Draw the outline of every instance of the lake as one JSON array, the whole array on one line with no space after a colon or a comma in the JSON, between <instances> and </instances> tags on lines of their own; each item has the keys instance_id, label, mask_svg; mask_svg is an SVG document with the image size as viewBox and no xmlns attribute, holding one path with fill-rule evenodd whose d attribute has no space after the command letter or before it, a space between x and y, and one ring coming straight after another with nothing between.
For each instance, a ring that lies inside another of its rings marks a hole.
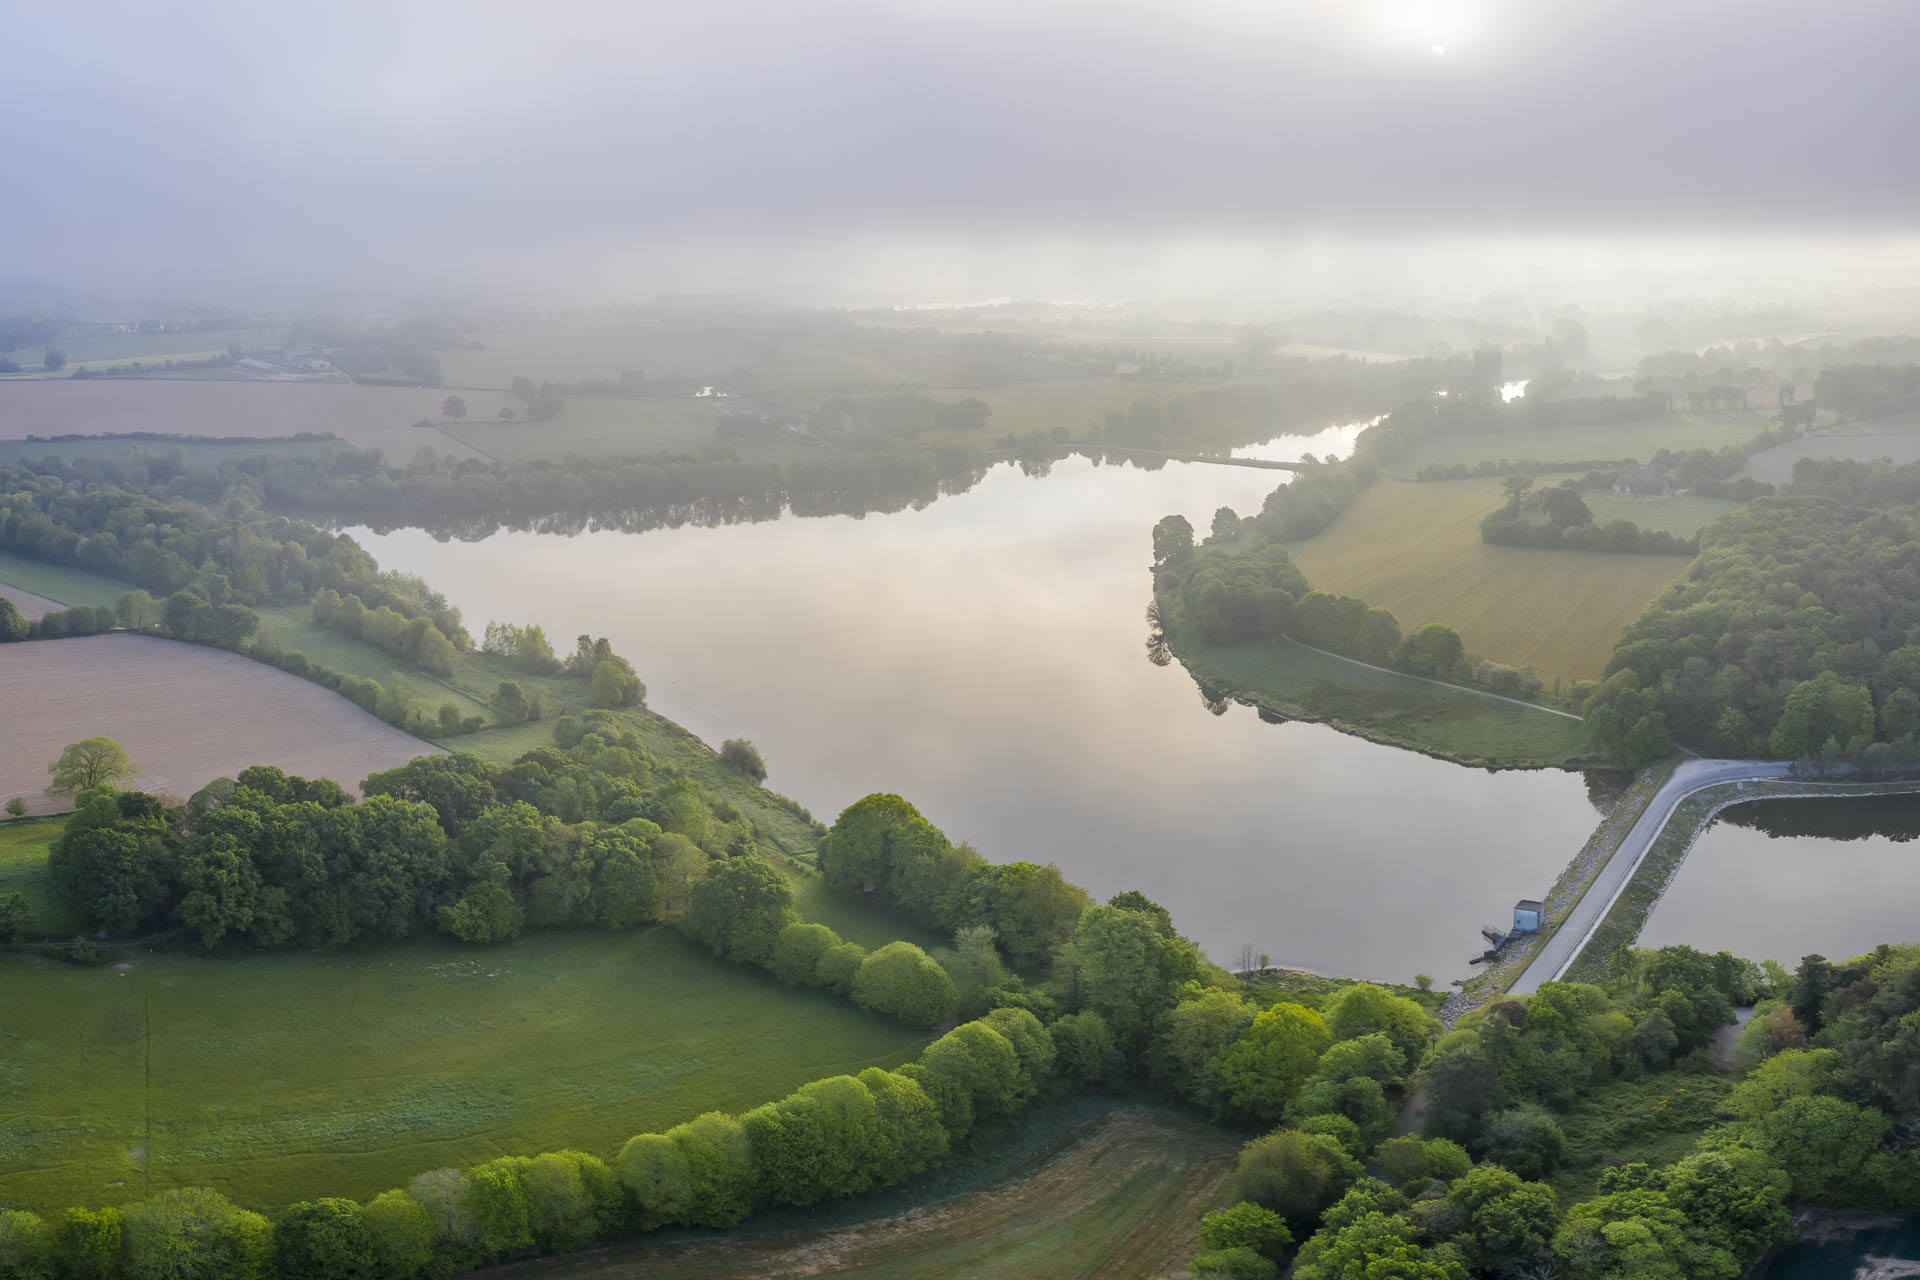
<instances>
[{"instance_id":1,"label":"lake","mask_svg":"<svg viewBox=\"0 0 1920 1280\"><path fill-rule=\"evenodd\" d=\"M1685 942L1709 951L1724 949L1754 960L1773 959L1792 967L1803 955L1818 952L1835 961L1862 953L1879 944L1920 940L1920 925L1912 908L1920 894L1920 795L1767 801L1730 807L1698 840L1647 921L1639 942L1646 947Z\"/></svg>"},{"instance_id":2,"label":"lake","mask_svg":"<svg viewBox=\"0 0 1920 1280\"><path fill-rule=\"evenodd\" d=\"M420 573L462 608L476 635L488 619L539 622L562 650L581 632L608 636L648 682L649 705L712 742L748 737L767 757L771 785L806 804L825 822L867 792L896 791L994 861L1049 861L1100 897L1137 888L1171 909L1180 928L1223 962L1248 943L1276 963L1380 979L1463 976L1483 923L1505 924L1515 899L1542 895L1597 821L1581 774L1471 770L1300 723L1270 724L1239 705L1214 715L1180 665L1153 666L1147 652L1151 525L1179 511L1203 533L1222 504L1250 514L1287 472L1181 462L1149 470L1073 457L1039 477L1001 465L968 492L900 513L574 536L504 531L474 542L438 541L422 530L351 531L385 567ZM1289 439L1290 457L1346 452L1358 424Z\"/></svg>"},{"instance_id":3,"label":"lake","mask_svg":"<svg viewBox=\"0 0 1920 1280\"><path fill-rule=\"evenodd\" d=\"M1824 1233L1834 1238L1789 1246L1757 1273L1756 1280L1892 1280L1896 1277L1920 1277L1920 1221L1880 1220L1855 1231L1839 1229Z\"/></svg>"}]
</instances>

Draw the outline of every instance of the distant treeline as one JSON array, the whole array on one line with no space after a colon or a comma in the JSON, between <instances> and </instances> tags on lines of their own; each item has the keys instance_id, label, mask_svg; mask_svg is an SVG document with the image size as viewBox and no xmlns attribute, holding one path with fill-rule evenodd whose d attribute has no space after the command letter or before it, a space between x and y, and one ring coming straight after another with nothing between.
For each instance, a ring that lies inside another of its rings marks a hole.
<instances>
[{"instance_id":1,"label":"distant treeline","mask_svg":"<svg viewBox=\"0 0 1920 1280\"><path fill-rule=\"evenodd\" d=\"M1644 529L1625 519L1615 519L1602 526L1594 522L1592 512L1580 496L1581 482L1570 480L1546 490L1529 492L1529 480L1517 476L1508 482L1508 504L1485 517L1480 525L1482 539L1489 544L1626 553L1693 555L1698 549L1698 538L1685 538L1664 531Z\"/></svg>"}]
</instances>

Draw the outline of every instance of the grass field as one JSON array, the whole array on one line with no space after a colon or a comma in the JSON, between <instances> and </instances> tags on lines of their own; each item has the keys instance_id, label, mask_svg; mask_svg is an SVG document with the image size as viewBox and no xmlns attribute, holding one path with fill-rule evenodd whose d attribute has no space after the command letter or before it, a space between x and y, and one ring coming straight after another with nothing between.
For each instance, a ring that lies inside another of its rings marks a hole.
<instances>
[{"instance_id":1,"label":"grass field","mask_svg":"<svg viewBox=\"0 0 1920 1280\"><path fill-rule=\"evenodd\" d=\"M0 582L32 593L63 605L113 606L129 585L81 570L65 568L0 549Z\"/></svg>"},{"instance_id":2,"label":"grass field","mask_svg":"<svg viewBox=\"0 0 1920 1280\"><path fill-rule=\"evenodd\" d=\"M1638 498L1606 491L1588 491L1580 496L1592 512L1595 523L1603 524L1616 519L1629 520L1644 529L1662 531L1688 538L1720 516L1739 509L1743 504L1731 500L1694 496L1670 498Z\"/></svg>"},{"instance_id":3,"label":"grass field","mask_svg":"<svg viewBox=\"0 0 1920 1280\"><path fill-rule=\"evenodd\" d=\"M1321 721L1362 737L1466 763L1513 767L1555 767L1568 765L1584 753L1583 727L1578 721L1387 672L1369 670L1292 645L1274 646L1258 642L1222 647L1192 647L1176 642L1175 651L1198 681L1236 691L1264 709L1291 718Z\"/></svg>"},{"instance_id":4,"label":"grass field","mask_svg":"<svg viewBox=\"0 0 1920 1280\"><path fill-rule=\"evenodd\" d=\"M46 813L69 807L44 795L49 764L69 742L102 735L122 743L140 768L139 787L184 798L210 781L257 763L271 763L304 777L329 777L352 789L369 773L399 764L434 749L322 687L229 652L148 636L112 634L0 646L0 688L7 689L6 732L0 735L0 796L25 796L31 812Z\"/></svg>"},{"instance_id":5,"label":"grass field","mask_svg":"<svg viewBox=\"0 0 1920 1280\"><path fill-rule=\"evenodd\" d=\"M1407 633L1430 621L1457 628L1469 650L1502 663L1531 665L1549 683L1553 677L1597 678L1621 630L1688 567L1687 557L1550 550L1488 545L1480 541L1479 522L1503 502L1499 479L1415 483L1387 480L1375 484L1295 557L1314 588L1363 598L1394 613Z\"/></svg>"},{"instance_id":6,"label":"grass field","mask_svg":"<svg viewBox=\"0 0 1920 1280\"><path fill-rule=\"evenodd\" d=\"M271 953L240 959L137 952L125 967L82 968L44 957L0 956L0 985L8 992L6 1025L0 1036L0 1202L41 1209L122 1201L171 1186L213 1185L247 1206L271 1207L321 1193L363 1198L429 1168L574 1146L611 1158L625 1138L715 1109L743 1110L821 1076L900 1063L926 1043L923 1036L828 996L782 987L751 968L722 964L671 929L538 934L501 946L471 949L441 938L337 953Z\"/></svg>"},{"instance_id":7,"label":"grass field","mask_svg":"<svg viewBox=\"0 0 1920 1280\"><path fill-rule=\"evenodd\" d=\"M32 933L64 935L81 932L85 924L54 895L46 870L48 847L64 826L60 820L30 819L0 821L0 892L16 890L24 894L33 913Z\"/></svg>"},{"instance_id":8,"label":"grass field","mask_svg":"<svg viewBox=\"0 0 1920 1280\"><path fill-rule=\"evenodd\" d=\"M544 422L524 421L509 423L473 419L440 427L443 433L486 455L503 460L562 459L570 453L582 457L694 450L716 444L717 405L710 399L633 399L617 397L567 396L560 416Z\"/></svg>"},{"instance_id":9,"label":"grass field","mask_svg":"<svg viewBox=\"0 0 1920 1280\"><path fill-rule=\"evenodd\" d=\"M471 450L438 431L411 426L420 419L436 419L447 392L439 389L366 387L343 384L246 382L203 380L54 379L0 386L0 440L19 440L28 435L106 434L138 431L193 435L261 437L332 431L356 447L382 449L390 461L402 465L424 446L455 456L474 456ZM463 393L472 418L490 418L511 400L505 394Z\"/></svg>"},{"instance_id":10,"label":"grass field","mask_svg":"<svg viewBox=\"0 0 1920 1280\"><path fill-rule=\"evenodd\" d=\"M939 1174L887 1196L779 1216L764 1215L733 1234L595 1250L571 1260L539 1260L475 1273L486 1280L553 1277L559 1280L714 1280L743 1276L827 1275L885 1280L1024 1280L1029 1277L1143 1280L1177 1273L1195 1248L1194 1233L1201 1215L1219 1206L1238 1138L1182 1118L1138 1110L1123 1110L1075 1124L984 1185L969 1188L969 1169ZM848 1214L884 1214L849 1223Z\"/></svg>"},{"instance_id":11,"label":"grass field","mask_svg":"<svg viewBox=\"0 0 1920 1280\"><path fill-rule=\"evenodd\" d=\"M1718 1108L1731 1091L1734 1077L1716 1072L1667 1071L1635 1080L1615 1080L1583 1096L1558 1120L1570 1140L1566 1163L1548 1180L1567 1205L1596 1195L1598 1179L1606 1169L1638 1161L1658 1167L1683 1157L1715 1119Z\"/></svg>"},{"instance_id":12,"label":"grass field","mask_svg":"<svg viewBox=\"0 0 1920 1280\"><path fill-rule=\"evenodd\" d=\"M1664 415L1653 419L1607 425L1493 432L1443 434L1417 439L1396 466L1396 471L1410 475L1428 464L1530 458L1545 462L1568 462L1632 457L1644 461L1661 449L1720 448L1749 441L1769 425L1770 410L1750 409Z\"/></svg>"}]
</instances>

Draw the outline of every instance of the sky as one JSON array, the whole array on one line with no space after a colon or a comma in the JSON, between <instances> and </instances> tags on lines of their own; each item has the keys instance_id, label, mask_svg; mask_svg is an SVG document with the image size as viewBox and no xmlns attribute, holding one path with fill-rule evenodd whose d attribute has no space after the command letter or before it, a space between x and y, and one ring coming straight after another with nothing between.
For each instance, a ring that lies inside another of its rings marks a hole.
<instances>
[{"instance_id":1,"label":"sky","mask_svg":"<svg viewBox=\"0 0 1920 1280\"><path fill-rule=\"evenodd\" d=\"M0 289L438 287L643 296L666 289L1016 294L1164 289L1183 281L1401 270L1410 257L1502 251L1515 261L1565 264L1582 249L1658 238L1682 267L1738 242L1762 256L1786 238L1905 264L1920 194L1912 141L1920 90L1908 61L1920 38L1920 5L1908 0L829 0L584 3L336 3L321 7L210 0L188 6L15 2L0 100L8 128ZM1603 247L1596 271L1632 256Z\"/></svg>"}]
</instances>

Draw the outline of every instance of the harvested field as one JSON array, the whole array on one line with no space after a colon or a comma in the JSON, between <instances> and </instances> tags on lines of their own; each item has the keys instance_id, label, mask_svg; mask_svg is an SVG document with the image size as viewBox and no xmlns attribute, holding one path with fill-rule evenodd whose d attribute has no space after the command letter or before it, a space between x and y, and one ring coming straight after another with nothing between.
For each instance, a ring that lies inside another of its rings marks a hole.
<instances>
[{"instance_id":1,"label":"harvested field","mask_svg":"<svg viewBox=\"0 0 1920 1280\"><path fill-rule=\"evenodd\" d=\"M0 1203L44 1211L123 1202L175 1186L213 1186L244 1205L271 1211L301 1198L333 1194L364 1199L432 1168L575 1146L610 1160L632 1133L661 1130L708 1110L744 1111L823 1076L900 1063L919 1054L928 1037L833 996L783 986L754 968L723 963L671 928L540 932L481 949L440 936L381 946L207 957L182 951L125 951L115 967L85 968L52 957L0 953L0 989L8 993L0 1066L9 1101L0 1111Z\"/></svg>"},{"instance_id":2,"label":"harvested field","mask_svg":"<svg viewBox=\"0 0 1920 1280\"><path fill-rule=\"evenodd\" d=\"M1622 629L1687 568L1687 557L1551 550L1487 545L1480 539L1479 521L1503 502L1499 479L1413 483L1385 480L1376 484L1297 555L1297 561L1314 588L1363 598L1394 613L1407 633L1428 622L1441 622L1457 628L1470 651L1502 663L1532 665L1545 680L1560 676L1584 679L1598 677Z\"/></svg>"},{"instance_id":3,"label":"harvested field","mask_svg":"<svg viewBox=\"0 0 1920 1280\"><path fill-rule=\"evenodd\" d=\"M344 384L95 379L91 380L53 379L0 385L0 439L19 439L28 435L97 434L144 432L215 436L282 436L305 432L333 432L354 446L383 449L391 462L404 463L422 446L459 457L476 456L472 450L437 430L413 428L412 422L436 418L447 393L444 389L368 387ZM462 392L471 418L492 418L501 407L519 404L501 392Z\"/></svg>"},{"instance_id":4,"label":"harvested field","mask_svg":"<svg viewBox=\"0 0 1920 1280\"><path fill-rule=\"evenodd\" d=\"M1793 465L1802 458L1840 459L1866 462L1884 458L1900 464L1920 461L1920 434L1885 434L1809 435L1752 455L1745 472L1766 483L1783 484L1792 479Z\"/></svg>"},{"instance_id":5,"label":"harvested field","mask_svg":"<svg viewBox=\"0 0 1920 1280\"><path fill-rule=\"evenodd\" d=\"M63 607L60 602L0 582L0 599L10 600L19 612L29 620L36 620L46 613Z\"/></svg>"},{"instance_id":6,"label":"harvested field","mask_svg":"<svg viewBox=\"0 0 1920 1280\"><path fill-rule=\"evenodd\" d=\"M1238 1144L1236 1137L1194 1122L1148 1112L1125 1110L1078 1124L1001 1178L978 1190L897 1212L881 1198L883 1216L836 1229L640 1245L592 1251L573 1261L538 1261L474 1272L475 1280L514 1280L534 1276L571 1280L622 1280L642 1274L654 1280L717 1280L722 1277L848 1276L890 1280L993 1280L1000 1277L1148 1278L1176 1273L1195 1249L1194 1231L1202 1214L1216 1207Z\"/></svg>"},{"instance_id":7,"label":"harvested field","mask_svg":"<svg viewBox=\"0 0 1920 1280\"><path fill-rule=\"evenodd\" d=\"M26 797L30 812L46 814L69 806L44 795L48 765L69 742L102 735L120 742L141 767L140 788L185 797L216 777L232 775L251 764L268 763L300 776L332 778L351 790L367 775L439 749L393 728L331 691L234 653L142 635L116 634L0 646L0 695L6 705L7 731L0 739L0 795Z\"/></svg>"},{"instance_id":8,"label":"harvested field","mask_svg":"<svg viewBox=\"0 0 1920 1280\"><path fill-rule=\"evenodd\" d=\"M506 422L474 420L442 427L444 433L481 453L503 460L563 459L570 453L581 457L691 451L717 444L718 407L713 399L567 396L561 413L551 420Z\"/></svg>"}]
</instances>

